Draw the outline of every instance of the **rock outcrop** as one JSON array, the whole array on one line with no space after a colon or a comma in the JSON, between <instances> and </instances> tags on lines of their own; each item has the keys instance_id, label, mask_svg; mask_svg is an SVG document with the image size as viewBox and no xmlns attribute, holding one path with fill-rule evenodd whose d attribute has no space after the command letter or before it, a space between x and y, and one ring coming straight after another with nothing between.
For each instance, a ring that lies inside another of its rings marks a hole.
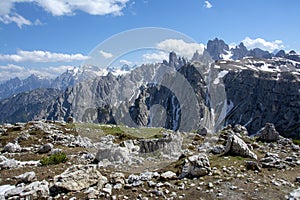
<instances>
[{"instance_id":1,"label":"rock outcrop","mask_svg":"<svg viewBox=\"0 0 300 200\"><path fill-rule=\"evenodd\" d=\"M48 198L49 196L49 183L46 181L37 181L27 185L23 185L21 184L16 187L5 192L4 197L5 195L5 199L33 199Z\"/></svg>"},{"instance_id":2,"label":"rock outcrop","mask_svg":"<svg viewBox=\"0 0 300 200\"><path fill-rule=\"evenodd\" d=\"M228 137L227 143L225 147L224 153L226 154L227 153L235 155L238 155L244 157L248 157L252 158L257 159L257 155L251 151L247 145L242 139L237 136L233 134Z\"/></svg>"},{"instance_id":3,"label":"rock outcrop","mask_svg":"<svg viewBox=\"0 0 300 200\"><path fill-rule=\"evenodd\" d=\"M279 140L280 136L278 132L276 130L274 124L270 123L266 123L265 127L260 130L257 135L258 136L258 140L262 141L263 142L275 142Z\"/></svg>"},{"instance_id":4,"label":"rock outcrop","mask_svg":"<svg viewBox=\"0 0 300 200\"><path fill-rule=\"evenodd\" d=\"M185 159L185 163L182 169L182 173L180 174L179 178L189 177L190 178L204 176L208 174L211 170L209 161L207 155L202 153L203 154L201 154L190 156L189 157Z\"/></svg>"},{"instance_id":5,"label":"rock outcrop","mask_svg":"<svg viewBox=\"0 0 300 200\"><path fill-rule=\"evenodd\" d=\"M66 171L59 175L54 177L54 184L56 187L65 189L69 191L79 191L83 189L89 188L90 186L95 184L99 182L100 181L105 180L107 183L107 178L101 175L101 173L97 170L95 165L85 165L87 166L81 165L76 165L67 169Z\"/></svg>"}]
</instances>

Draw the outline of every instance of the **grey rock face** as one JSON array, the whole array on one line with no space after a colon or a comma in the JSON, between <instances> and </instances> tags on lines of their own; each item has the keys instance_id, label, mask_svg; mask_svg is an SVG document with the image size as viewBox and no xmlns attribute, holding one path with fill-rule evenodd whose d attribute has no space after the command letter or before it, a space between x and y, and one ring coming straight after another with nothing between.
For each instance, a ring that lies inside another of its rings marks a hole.
<instances>
[{"instance_id":1,"label":"grey rock face","mask_svg":"<svg viewBox=\"0 0 300 200\"><path fill-rule=\"evenodd\" d=\"M245 126L250 134L254 134L267 124L266 123L270 122L274 124L277 131L285 137L300 138L298 125L300 122L299 114L300 106L299 102L300 96L299 90L300 86L299 76L289 72L274 73L261 71L245 70L238 72L230 71L224 78L224 82L226 90L227 101L233 106L228 112L226 119L226 124L241 124Z\"/></svg>"},{"instance_id":2,"label":"grey rock face","mask_svg":"<svg viewBox=\"0 0 300 200\"><path fill-rule=\"evenodd\" d=\"M220 40L217 38L213 39L215 40L209 40L207 44L207 52L209 53L213 60L218 60L222 59L221 54L226 54L226 50L227 51L229 50L229 46L222 40Z\"/></svg>"},{"instance_id":3,"label":"grey rock face","mask_svg":"<svg viewBox=\"0 0 300 200\"><path fill-rule=\"evenodd\" d=\"M99 180L106 179L107 182L107 178L101 175L101 173L97 170L95 165L74 165L66 170L66 171L59 175L54 177L54 184L56 187L63 188L69 191L77 191L88 188L92 185L93 185L99 182Z\"/></svg>"},{"instance_id":4,"label":"grey rock face","mask_svg":"<svg viewBox=\"0 0 300 200\"><path fill-rule=\"evenodd\" d=\"M274 142L279 140L279 136L280 136L278 132L276 130L274 124L270 123L266 123L265 127L263 129L259 131L257 135L258 135L258 139L264 142Z\"/></svg>"},{"instance_id":5,"label":"grey rock face","mask_svg":"<svg viewBox=\"0 0 300 200\"><path fill-rule=\"evenodd\" d=\"M257 159L257 155L250 150L247 145L242 139L237 136L233 134L229 136L227 142L224 153L230 153L236 155L238 155L244 157L248 157L252 158Z\"/></svg>"},{"instance_id":6,"label":"grey rock face","mask_svg":"<svg viewBox=\"0 0 300 200\"><path fill-rule=\"evenodd\" d=\"M54 100L58 95L60 91L53 89L38 89L28 92L19 94L15 96L0 101L0 113L1 111L0 120L0 124L8 121L12 123L22 122L26 122L31 120L40 118L40 112L45 109L49 106L50 102Z\"/></svg>"}]
</instances>

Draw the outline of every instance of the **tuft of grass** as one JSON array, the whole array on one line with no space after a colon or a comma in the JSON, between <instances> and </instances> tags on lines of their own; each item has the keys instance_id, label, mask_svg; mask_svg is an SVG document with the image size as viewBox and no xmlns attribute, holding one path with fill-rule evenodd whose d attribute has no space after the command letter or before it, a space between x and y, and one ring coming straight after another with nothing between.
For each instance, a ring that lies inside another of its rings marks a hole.
<instances>
[{"instance_id":1,"label":"tuft of grass","mask_svg":"<svg viewBox=\"0 0 300 200\"><path fill-rule=\"evenodd\" d=\"M61 163L65 163L67 160L66 154L64 153L57 153L59 154L54 154L48 157L45 157L40 160L40 163L43 165L41 166L54 165Z\"/></svg>"},{"instance_id":2,"label":"tuft of grass","mask_svg":"<svg viewBox=\"0 0 300 200\"><path fill-rule=\"evenodd\" d=\"M300 140L295 139L294 138L293 143L300 146Z\"/></svg>"}]
</instances>

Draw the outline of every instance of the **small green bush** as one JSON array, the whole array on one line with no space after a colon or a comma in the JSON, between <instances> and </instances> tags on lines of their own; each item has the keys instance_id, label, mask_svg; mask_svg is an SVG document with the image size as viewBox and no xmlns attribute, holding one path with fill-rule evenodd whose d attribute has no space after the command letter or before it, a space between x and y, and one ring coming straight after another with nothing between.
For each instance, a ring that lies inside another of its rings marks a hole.
<instances>
[{"instance_id":1,"label":"small green bush","mask_svg":"<svg viewBox=\"0 0 300 200\"><path fill-rule=\"evenodd\" d=\"M40 163L43 165L41 166L54 165L61 163L63 163L67 161L67 158L65 153L56 153L58 154L54 154L50 156L42 158L40 161Z\"/></svg>"}]
</instances>

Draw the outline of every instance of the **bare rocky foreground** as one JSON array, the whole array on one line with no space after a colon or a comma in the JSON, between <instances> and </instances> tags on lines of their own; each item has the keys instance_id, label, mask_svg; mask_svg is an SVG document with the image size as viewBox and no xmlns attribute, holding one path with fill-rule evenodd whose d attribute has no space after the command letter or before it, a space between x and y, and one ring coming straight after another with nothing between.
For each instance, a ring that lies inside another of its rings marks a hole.
<instances>
[{"instance_id":1,"label":"bare rocky foreground","mask_svg":"<svg viewBox=\"0 0 300 200\"><path fill-rule=\"evenodd\" d=\"M196 133L184 133L174 132L160 128L147 128L137 129L120 126L88 124L81 123L67 124L63 122L35 121L27 123L5 124L0 126L0 168L1 172L0 181L0 199L194 199L300 199L300 149L296 141L281 137L272 124L268 124L254 137L249 137L247 131L244 127L237 125L233 127L229 126L216 134L203 136Z\"/></svg>"}]
</instances>

